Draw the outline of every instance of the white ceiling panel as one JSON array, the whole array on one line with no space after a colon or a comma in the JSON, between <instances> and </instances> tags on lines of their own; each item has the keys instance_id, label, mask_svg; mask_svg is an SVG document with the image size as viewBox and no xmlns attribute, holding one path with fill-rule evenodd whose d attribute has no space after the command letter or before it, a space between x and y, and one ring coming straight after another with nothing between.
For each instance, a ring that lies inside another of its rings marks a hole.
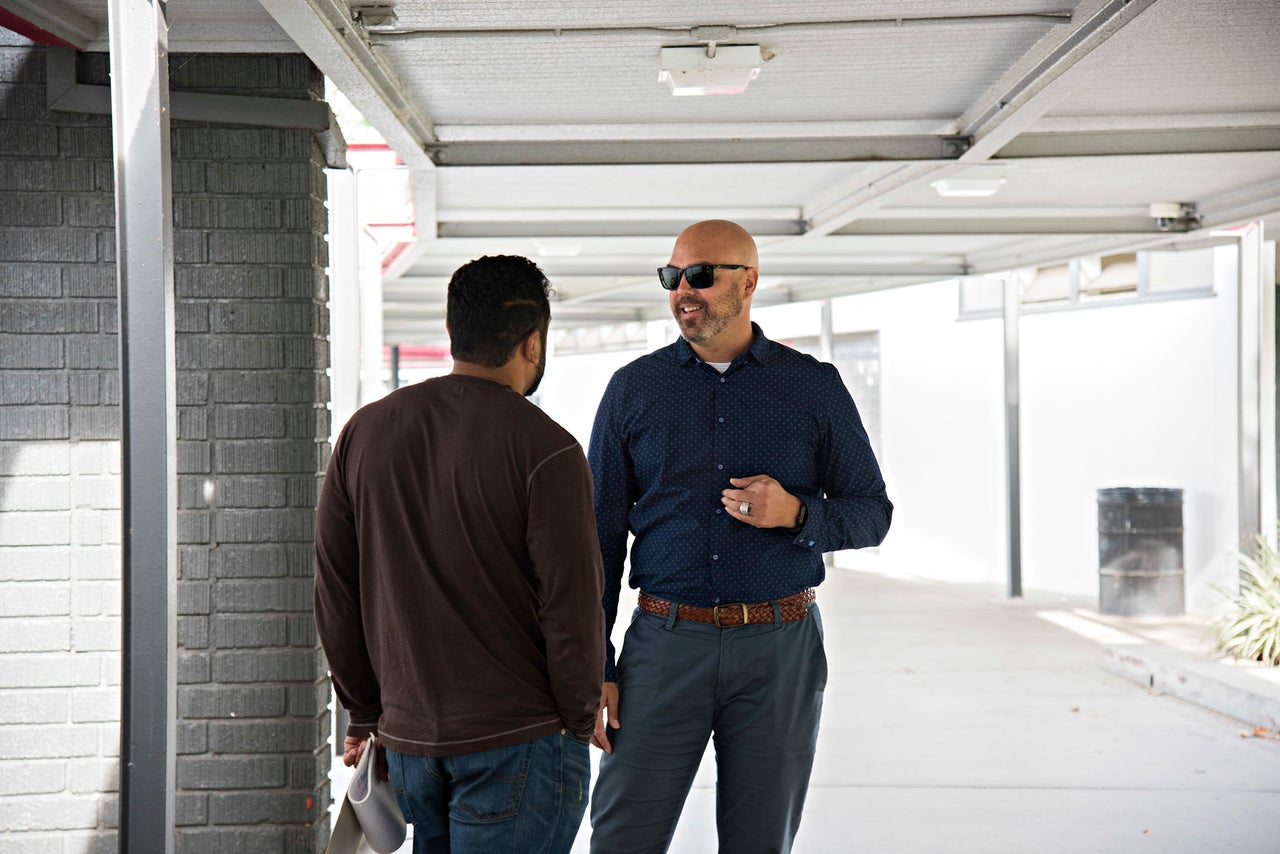
<instances>
[{"instance_id":1,"label":"white ceiling panel","mask_svg":"<svg viewBox=\"0 0 1280 854\"><path fill-rule=\"evenodd\" d=\"M807 299L1111 251L1204 239L1212 229L1260 218L1272 233L1280 229L1280 2L1276 0L862 0L723 0L674 6L664 0L529 4L498 0L393 0L395 20L356 15L340 0L170 0L173 51L303 50L335 82L412 168L418 236L384 272L388 344L440 341L445 282L457 265L484 254L519 252L540 262L560 292L556 322L570 325L661 316L665 304L651 270L667 261L675 233L692 220L720 215L744 222L758 234L769 300ZM677 98L656 78L662 46L709 44L761 44L769 59L742 95ZM0 0L44 20L105 29L106 0ZM930 183L974 165L1005 165L1005 183L988 198L942 198ZM1161 233L1146 207L1161 200L1194 204L1196 213Z\"/></svg>"},{"instance_id":2,"label":"white ceiling panel","mask_svg":"<svg viewBox=\"0 0 1280 854\"><path fill-rule=\"evenodd\" d=\"M1053 24L1003 22L909 27L853 28L836 25L796 27L739 37L733 43L759 43L767 56L757 79L740 95L712 98L673 98L658 77L661 47L698 44L685 33L605 32L490 35L476 33L385 38L382 51L402 71L412 95L426 105L437 124L559 124L761 122L921 119L948 121L966 110L973 92L991 84ZM909 60L886 64L884 56L909 56Z\"/></svg>"},{"instance_id":3,"label":"white ceiling panel","mask_svg":"<svg viewBox=\"0 0 1280 854\"><path fill-rule=\"evenodd\" d=\"M1124 41L1125 48L1092 85L1081 87L1050 112L1054 116L1144 116L1196 113L1243 113L1280 110L1280 4L1273 0L1235 0L1229 3L1207 3L1200 0L1163 0L1117 37Z\"/></svg>"}]
</instances>

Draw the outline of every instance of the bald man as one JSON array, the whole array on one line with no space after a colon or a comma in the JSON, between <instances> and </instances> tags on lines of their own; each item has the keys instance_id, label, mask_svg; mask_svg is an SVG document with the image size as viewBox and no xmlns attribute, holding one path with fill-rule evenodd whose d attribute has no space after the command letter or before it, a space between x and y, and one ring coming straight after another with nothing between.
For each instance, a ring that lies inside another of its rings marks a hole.
<instances>
[{"instance_id":1,"label":"bald man","mask_svg":"<svg viewBox=\"0 0 1280 854\"><path fill-rule=\"evenodd\" d=\"M669 265L658 270L682 338L621 368L611 380L596 417L588 451L595 484L595 511L605 576L604 610L609 632L615 622L629 533L633 534L628 582L641 593L618 659L609 646L594 744L605 751L591 801L592 853L665 852L709 738L714 739L717 768L717 824L721 852L789 852L802 814L815 748L827 670L815 590L825 577L822 552L878 545L889 529L892 505L854 403L835 368L768 339L749 318L759 267L755 242L741 226L717 219L690 226L676 240Z\"/></svg>"}]
</instances>

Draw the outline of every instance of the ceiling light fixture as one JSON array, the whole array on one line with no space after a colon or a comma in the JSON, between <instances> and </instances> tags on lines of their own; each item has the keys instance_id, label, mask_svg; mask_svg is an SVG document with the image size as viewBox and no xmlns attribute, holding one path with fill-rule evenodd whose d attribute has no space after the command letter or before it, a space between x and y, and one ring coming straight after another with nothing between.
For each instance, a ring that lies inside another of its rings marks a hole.
<instances>
[{"instance_id":1,"label":"ceiling light fixture","mask_svg":"<svg viewBox=\"0 0 1280 854\"><path fill-rule=\"evenodd\" d=\"M943 197L984 197L994 195L1005 181L1005 167L1001 165L983 164L956 171L941 179L931 182L931 186Z\"/></svg>"},{"instance_id":2,"label":"ceiling light fixture","mask_svg":"<svg viewBox=\"0 0 1280 854\"><path fill-rule=\"evenodd\" d=\"M705 46L663 47L660 52L660 70L658 80L670 85L672 96L741 94L758 74L763 61L759 45L721 45L711 42Z\"/></svg>"}]
</instances>

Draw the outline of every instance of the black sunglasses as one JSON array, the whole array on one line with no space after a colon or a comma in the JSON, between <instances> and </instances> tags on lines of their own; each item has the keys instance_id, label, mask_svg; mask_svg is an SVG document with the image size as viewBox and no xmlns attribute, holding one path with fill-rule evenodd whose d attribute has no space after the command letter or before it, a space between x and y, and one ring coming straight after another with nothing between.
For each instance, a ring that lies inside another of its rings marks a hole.
<instances>
[{"instance_id":1,"label":"black sunglasses","mask_svg":"<svg viewBox=\"0 0 1280 854\"><path fill-rule=\"evenodd\" d=\"M675 266L665 266L657 269L662 287L668 290L677 290L682 276L693 289L704 289L710 287L714 284L716 269L750 269L750 265L707 264L703 263L689 266L683 269Z\"/></svg>"}]
</instances>

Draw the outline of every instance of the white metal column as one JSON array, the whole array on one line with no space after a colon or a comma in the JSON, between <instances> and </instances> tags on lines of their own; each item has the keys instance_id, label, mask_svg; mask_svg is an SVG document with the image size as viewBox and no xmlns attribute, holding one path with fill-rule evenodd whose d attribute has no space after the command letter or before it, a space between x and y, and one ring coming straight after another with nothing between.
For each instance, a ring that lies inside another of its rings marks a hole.
<instances>
[{"instance_id":1,"label":"white metal column","mask_svg":"<svg viewBox=\"0 0 1280 854\"><path fill-rule=\"evenodd\" d=\"M1262 223L1252 223L1239 234L1238 278L1239 290L1238 321L1238 435L1239 533L1241 546L1247 548L1259 534L1274 527L1276 508L1275 435L1275 282L1264 282L1267 267L1263 255L1265 245Z\"/></svg>"},{"instance_id":2,"label":"white metal column","mask_svg":"<svg viewBox=\"0 0 1280 854\"><path fill-rule=\"evenodd\" d=\"M1277 393L1277 295L1277 262L1280 258L1280 248L1272 238L1262 243L1262 268L1261 291L1262 317L1260 375L1260 416L1261 430L1260 479L1261 531L1272 543L1276 542L1277 526L1280 521L1280 486L1277 482L1280 472L1277 468Z\"/></svg>"},{"instance_id":3,"label":"white metal column","mask_svg":"<svg viewBox=\"0 0 1280 854\"><path fill-rule=\"evenodd\" d=\"M122 608L121 743L119 851L129 854L171 854L174 849L175 787L177 587L176 358L172 227L167 24L164 0L109 0L108 9L115 186L121 400L122 494Z\"/></svg>"},{"instance_id":4,"label":"white metal column","mask_svg":"<svg viewBox=\"0 0 1280 854\"><path fill-rule=\"evenodd\" d=\"M834 363L834 333L832 300L828 298L821 301L821 309L819 347L821 361Z\"/></svg>"},{"instance_id":5,"label":"white metal column","mask_svg":"<svg viewBox=\"0 0 1280 854\"><path fill-rule=\"evenodd\" d=\"M361 309L359 289L360 269L359 244L360 227L357 216L356 177L352 170L326 169L329 216L329 283L331 406L331 433L335 435L360 405L361 365Z\"/></svg>"},{"instance_id":6,"label":"white metal column","mask_svg":"<svg viewBox=\"0 0 1280 854\"><path fill-rule=\"evenodd\" d=\"M1022 596L1020 485L1020 467L1019 320L1022 283L1020 273L1008 273L1004 281L1003 306L1004 379L1007 498L1008 595L1015 598Z\"/></svg>"}]
</instances>

